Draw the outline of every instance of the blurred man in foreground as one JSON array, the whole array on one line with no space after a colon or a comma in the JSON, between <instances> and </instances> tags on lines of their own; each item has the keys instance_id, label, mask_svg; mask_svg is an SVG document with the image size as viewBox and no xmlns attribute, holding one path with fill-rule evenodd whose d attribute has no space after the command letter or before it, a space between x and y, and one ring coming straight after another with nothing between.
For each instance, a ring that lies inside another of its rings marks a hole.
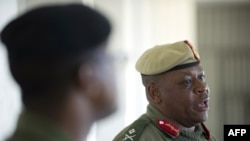
<instances>
[{"instance_id":1,"label":"blurred man in foreground","mask_svg":"<svg viewBox=\"0 0 250 141\"><path fill-rule=\"evenodd\" d=\"M107 50L108 37L111 31L111 25L108 19L99 12L81 4L69 4L67 5L53 5L40 7L29 11L18 17L9 23L3 30L1 34L1 38L7 49L10 69L13 77L19 85L21 90L23 106L23 110L20 115L16 129L13 134L6 140L11 141L80 141L85 140L93 122L109 115L116 110L116 104L115 95L116 91L113 65Z\"/></svg>"}]
</instances>

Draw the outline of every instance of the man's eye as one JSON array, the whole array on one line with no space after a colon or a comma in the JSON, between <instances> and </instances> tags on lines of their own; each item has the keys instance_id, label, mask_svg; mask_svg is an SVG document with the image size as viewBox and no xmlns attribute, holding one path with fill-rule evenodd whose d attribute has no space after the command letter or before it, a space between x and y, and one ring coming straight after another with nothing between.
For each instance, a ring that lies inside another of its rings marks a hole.
<instances>
[{"instance_id":1,"label":"man's eye","mask_svg":"<svg viewBox=\"0 0 250 141\"><path fill-rule=\"evenodd\" d=\"M199 79L203 81L205 81L205 75L200 75Z\"/></svg>"},{"instance_id":2,"label":"man's eye","mask_svg":"<svg viewBox=\"0 0 250 141\"><path fill-rule=\"evenodd\" d=\"M192 82L191 78L190 80L185 80L184 83L186 85L188 85L192 83Z\"/></svg>"}]
</instances>

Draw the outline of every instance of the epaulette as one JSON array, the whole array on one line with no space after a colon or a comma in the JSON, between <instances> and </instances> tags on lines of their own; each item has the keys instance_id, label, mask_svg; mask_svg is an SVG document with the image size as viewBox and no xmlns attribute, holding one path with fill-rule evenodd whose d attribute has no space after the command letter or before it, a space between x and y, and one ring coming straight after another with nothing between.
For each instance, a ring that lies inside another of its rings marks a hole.
<instances>
[{"instance_id":1,"label":"epaulette","mask_svg":"<svg viewBox=\"0 0 250 141\"><path fill-rule=\"evenodd\" d=\"M137 120L130 125L124 134L120 136L122 140L123 141L139 141L139 139L144 129L150 122L150 120L146 118L141 118Z\"/></svg>"}]
</instances>

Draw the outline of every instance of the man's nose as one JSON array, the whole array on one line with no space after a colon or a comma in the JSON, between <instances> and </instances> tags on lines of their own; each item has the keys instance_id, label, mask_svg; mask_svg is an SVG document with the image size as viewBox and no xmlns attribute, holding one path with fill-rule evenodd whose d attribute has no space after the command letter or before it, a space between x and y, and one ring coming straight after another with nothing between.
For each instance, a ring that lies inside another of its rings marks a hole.
<instances>
[{"instance_id":1,"label":"man's nose","mask_svg":"<svg viewBox=\"0 0 250 141\"><path fill-rule=\"evenodd\" d=\"M207 94L208 96L209 92L209 88L206 82L197 81L196 84L194 91L195 91L195 94Z\"/></svg>"}]
</instances>

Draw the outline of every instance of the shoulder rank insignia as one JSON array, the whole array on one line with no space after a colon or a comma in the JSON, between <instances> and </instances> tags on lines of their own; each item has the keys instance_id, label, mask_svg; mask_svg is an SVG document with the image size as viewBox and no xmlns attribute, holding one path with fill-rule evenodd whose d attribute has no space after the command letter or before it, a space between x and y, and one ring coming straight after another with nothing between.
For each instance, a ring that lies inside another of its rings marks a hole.
<instances>
[{"instance_id":1,"label":"shoulder rank insignia","mask_svg":"<svg viewBox=\"0 0 250 141\"><path fill-rule=\"evenodd\" d=\"M134 129L132 129L128 131L128 134L125 134L123 139L121 140L124 141L134 141L134 137L137 135L135 134L136 130Z\"/></svg>"},{"instance_id":2,"label":"shoulder rank insignia","mask_svg":"<svg viewBox=\"0 0 250 141\"><path fill-rule=\"evenodd\" d=\"M174 124L171 122L165 119L159 119L157 122L158 126L165 131L171 135L175 137L177 137L178 136L180 131L179 127Z\"/></svg>"}]
</instances>

